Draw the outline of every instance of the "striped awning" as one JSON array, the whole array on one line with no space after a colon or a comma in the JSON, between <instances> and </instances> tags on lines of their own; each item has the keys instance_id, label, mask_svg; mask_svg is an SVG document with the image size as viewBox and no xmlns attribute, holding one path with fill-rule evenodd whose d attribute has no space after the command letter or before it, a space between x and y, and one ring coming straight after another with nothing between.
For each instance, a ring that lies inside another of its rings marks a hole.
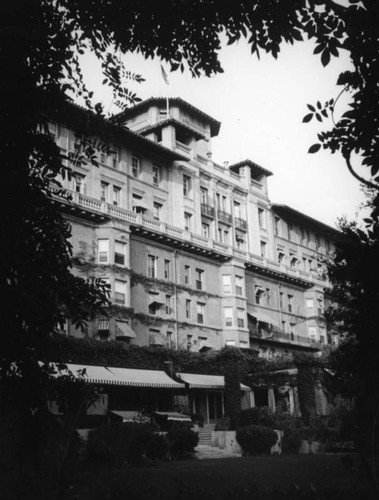
<instances>
[{"instance_id":1,"label":"striped awning","mask_svg":"<svg viewBox=\"0 0 379 500\"><path fill-rule=\"evenodd\" d=\"M225 387L225 383L224 376L216 375L193 374L191 373L177 373L177 375L180 379L182 381L189 386L190 389L219 389L223 390ZM247 386L243 384L240 384L242 391L250 391L251 389Z\"/></svg>"},{"instance_id":2,"label":"striped awning","mask_svg":"<svg viewBox=\"0 0 379 500\"><path fill-rule=\"evenodd\" d=\"M135 332L131 329L128 323L124 322L116 321L116 337L119 336L133 338L137 337L136 336Z\"/></svg>"},{"instance_id":3,"label":"striped awning","mask_svg":"<svg viewBox=\"0 0 379 500\"><path fill-rule=\"evenodd\" d=\"M89 365L66 363L67 369L73 374L75 378L80 379L81 372L85 381L89 383L112 385L118 385L134 387L146 387L172 389L179 389L184 388L184 384L178 383L168 376L164 371L156 370L148 370ZM67 370L59 371L57 375L67 375Z\"/></svg>"},{"instance_id":4,"label":"striped awning","mask_svg":"<svg viewBox=\"0 0 379 500\"><path fill-rule=\"evenodd\" d=\"M247 313L249 317L255 318L258 322L262 322L276 326L279 326L279 322L275 319L270 316L266 311L260 309L258 310L252 308L248 306Z\"/></svg>"},{"instance_id":5,"label":"striped awning","mask_svg":"<svg viewBox=\"0 0 379 500\"><path fill-rule=\"evenodd\" d=\"M156 415L167 418L167 420L172 421L184 421L191 422L192 420L190 416L186 415L176 412L161 412L157 411L153 413Z\"/></svg>"}]
</instances>

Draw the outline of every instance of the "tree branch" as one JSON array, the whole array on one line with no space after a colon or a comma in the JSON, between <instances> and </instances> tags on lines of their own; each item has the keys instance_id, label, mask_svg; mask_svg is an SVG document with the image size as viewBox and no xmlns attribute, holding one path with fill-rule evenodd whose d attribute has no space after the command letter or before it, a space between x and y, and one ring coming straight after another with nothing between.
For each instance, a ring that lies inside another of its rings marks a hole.
<instances>
[{"instance_id":1,"label":"tree branch","mask_svg":"<svg viewBox=\"0 0 379 500\"><path fill-rule=\"evenodd\" d=\"M365 179L355 172L351 164L350 159L350 154L348 153L343 153L347 166L350 172L358 181L367 186L371 188L378 189L379 189L379 184L373 183L370 181Z\"/></svg>"}]
</instances>

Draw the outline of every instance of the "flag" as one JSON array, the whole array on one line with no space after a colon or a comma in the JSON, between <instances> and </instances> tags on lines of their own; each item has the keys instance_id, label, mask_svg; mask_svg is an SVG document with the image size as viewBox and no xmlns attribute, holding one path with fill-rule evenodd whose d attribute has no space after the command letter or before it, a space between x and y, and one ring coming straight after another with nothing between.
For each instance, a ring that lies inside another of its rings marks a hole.
<instances>
[{"instance_id":1,"label":"flag","mask_svg":"<svg viewBox=\"0 0 379 500\"><path fill-rule=\"evenodd\" d=\"M169 83L167 75L161 63L161 69L162 77L164 81L168 86L169 84Z\"/></svg>"}]
</instances>

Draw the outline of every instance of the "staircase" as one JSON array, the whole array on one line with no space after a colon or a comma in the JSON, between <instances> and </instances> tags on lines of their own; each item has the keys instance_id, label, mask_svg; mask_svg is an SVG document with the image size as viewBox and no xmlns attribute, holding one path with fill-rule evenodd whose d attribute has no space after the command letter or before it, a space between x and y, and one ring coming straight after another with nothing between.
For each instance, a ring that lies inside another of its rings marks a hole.
<instances>
[{"instance_id":1,"label":"staircase","mask_svg":"<svg viewBox=\"0 0 379 500\"><path fill-rule=\"evenodd\" d=\"M212 447L212 432L215 428L215 424L204 424L203 428L200 428L198 435L199 437L199 441L198 445L195 450L197 459L209 459L233 457L238 457L241 455L231 454L226 452L218 447Z\"/></svg>"},{"instance_id":2,"label":"staircase","mask_svg":"<svg viewBox=\"0 0 379 500\"><path fill-rule=\"evenodd\" d=\"M198 434L199 438L199 442L198 445L201 446L212 446L212 432L215 428L215 424L204 424L204 426L200 429Z\"/></svg>"}]
</instances>

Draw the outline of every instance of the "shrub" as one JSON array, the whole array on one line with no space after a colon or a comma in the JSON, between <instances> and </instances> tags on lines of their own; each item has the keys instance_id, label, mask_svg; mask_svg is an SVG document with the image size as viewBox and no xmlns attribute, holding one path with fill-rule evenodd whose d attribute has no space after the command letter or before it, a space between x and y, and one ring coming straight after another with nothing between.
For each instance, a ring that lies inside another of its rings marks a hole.
<instances>
[{"instance_id":1,"label":"shrub","mask_svg":"<svg viewBox=\"0 0 379 500\"><path fill-rule=\"evenodd\" d=\"M272 429L264 426L256 425L249 425L238 429L237 428L236 437L237 441L241 447L245 454L253 455L266 454L270 453L270 449L277 441L277 433Z\"/></svg>"},{"instance_id":2,"label":"shrub","mask_svg":"<svg viewBox=\"0 0 379 500\"><path fill-rule=\"evenodd\" d=\"M147 458L154 460L160 460L166 457L168 453L169 449L169 443L165 436L155 433L149 433L146 438L145 445L145 453Z\"/></svg>"},{"instance_id":3,"label":"shrub","mask_svg":"<svg viewBox=\"0 0 379 500\"><path fill-rule=\"evenodd\" d=\"M170 444L170 452L173 457L179 458L184 456L188 453L192 453L197 445L199 439L197 433L196 433L190 429L180 428L172 428L167 434L167 438Z\"/></svg>"},{"instance_id":4,"label":"shrub","mask_svg":"<svg viewBox=\"0 0 379 500\"><path fill-rule=\"evenodd\" d=\"M219 419L218 420L215 425L215 431L226 431L230 430L230 419L228 416L224 416Z\"/></svg>"},{"instance_id":5,"label":"shrub","mask_svg":"<svg viewBox=\"0 0 379 500\"><path fill-rule=\"evenodd\" d=\"M243 427L251 425L259 425L268 427L275 428L275 417L272 411L267 407L255 407L242 410L239 414L238 423L238 427Z\"/></svg>"},{"instance_id":6,"label":"shrub","mask_svg":"<svg viewBox=\"0 0 379 500\"><path fill-rule=\"evenodd\" d=\"M115 423L103 425L89 432L86 457L88 461L111 467L123 465L125 462L130 463L135 463L141 460L145 453L146 444L150 438L152 431L151 426L131 423Z\"/></svg>"}]
</instances>

